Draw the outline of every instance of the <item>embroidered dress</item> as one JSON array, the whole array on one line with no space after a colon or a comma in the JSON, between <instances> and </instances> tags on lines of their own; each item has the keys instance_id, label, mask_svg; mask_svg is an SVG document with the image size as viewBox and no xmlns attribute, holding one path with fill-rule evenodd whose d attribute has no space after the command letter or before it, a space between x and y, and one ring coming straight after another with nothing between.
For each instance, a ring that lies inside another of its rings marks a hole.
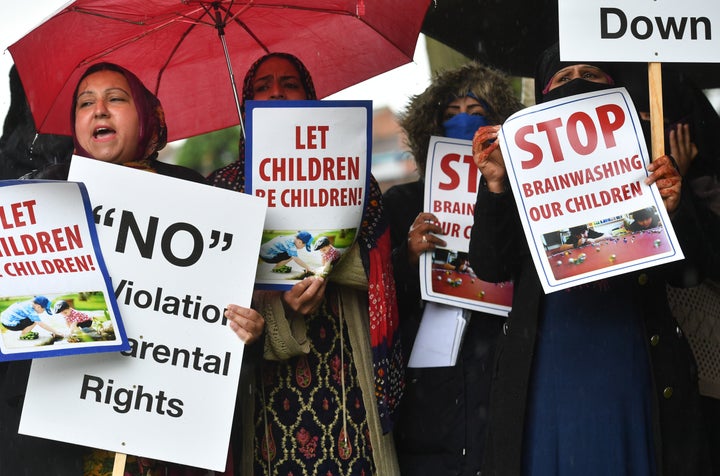
<instances>
[{"instance_id":1,"label":"embroidered dress","mask_svg":"<svg viewBox=\"0 0 720 476\"><path fill-rule=\"evenodd\" d=\"M255 437L255 474L307 476L322 475L373 475L371 448L365 409L347 328L336 306L326 306L306 319L308 338L314 343L309 354L278 362L264 361L262 375L262 389L256 392ZM325 303L337 302L337 295L329 290Z\"/></svg>"},{"instance_id":2,"label":"embroidered dress","mask_svg":"<svg viewBox=\"0 0 720 476\"><path fill-rule=\"evenodd\" d=\"M392 268L389 229L383 214L379 184L371 177L366 207L356 243L333 268L321 307L314 314L298 318L286 315L279 293L255 293L253 306L265 317L264 380L253 390L252 405L243 406L243 421L253 421L252 425L243 426L242 474L305 475L369 475L394 476L399 474L392 433L397 407L404 387L402 357L398 329L398 316ZM259 66L269 57L282 57L296 66L308 99L317 99L310 74L296 57L284 53L271 53L256 61L247 73L243 85L242 109L246 100L254 98L253 82ZM209 175L208 182L214 186L244 192L245 144L241 139L239 160Z\"/></svg>"}]
</instances>

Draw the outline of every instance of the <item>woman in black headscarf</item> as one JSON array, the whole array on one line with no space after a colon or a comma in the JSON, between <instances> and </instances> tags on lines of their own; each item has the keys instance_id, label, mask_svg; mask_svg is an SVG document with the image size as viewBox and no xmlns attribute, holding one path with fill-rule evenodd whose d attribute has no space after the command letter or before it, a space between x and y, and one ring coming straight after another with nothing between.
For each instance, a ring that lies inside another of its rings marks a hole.
<instances>
[{"instance_id":1,"label":"woman in black headscarf","mask_svg":"<svg viewBox=\"0 0 720 476\"><path fill-rule=\"evenodd\" d=\"M530 255L497 143L487 142L497 136L498 127L478 130L473 155L483 175L477 202L470 246L470 262L479 277L489 281L515 280L513 307L499 342L491 398L489 431L483 475L671 475L704 475L705 454L700 431L696 368L690 349L668 309L665 285L675 266L663 265L544 295ZM536 90L538 102L613 87L613 70L607 65L560 62L557 47L546 50L537 67ZM684 234L692 233L692 217L680 198L681 180L668 156L662 156L649 164L650 180L656 182L682 244Z\"/></svg>"}]
</instances>

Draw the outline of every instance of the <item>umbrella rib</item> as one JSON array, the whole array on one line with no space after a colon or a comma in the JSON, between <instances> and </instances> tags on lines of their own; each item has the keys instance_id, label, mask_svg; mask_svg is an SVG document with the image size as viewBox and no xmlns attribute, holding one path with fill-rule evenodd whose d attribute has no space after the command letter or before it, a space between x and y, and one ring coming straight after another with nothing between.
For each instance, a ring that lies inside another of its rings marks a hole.
<instances>
[{"instance_id":1,"label":"umbrella rib","mask_svg":"<svg viewBox=\"0 0 720 476\"><path fill-rule=\"evenodd\" d=\"M217 19L215 25L218 30L222 29L231 21L237 24L242 29L267 53L269 53L269 49L252 31L244 22L238 19L239 16L253 6L255 0L250 0L244 7L237 12L231 15L231 10L234 3L234 0L233 0L228 7L218 4L217 7L225 12L225 17L222 25L217 24ZM203 2L201 6L204 8L207 14L212 17L208 9Z\"/></svg>"},{"instance_id":2,"label":"umbrella rib","mask_svg":"<svg viewBox=\"0 0 720 476\"><path fill-rule=\"evenodd\" d=\"M124 18L98 12L77 7L70 7L69 11L80 14L88 15L129 24L141 26L150 26L146 20L132 20L128 18ZM201 21L202 16L196 18L189 16L203 9L201 7L187 13L174 12L165 16L170 16L170 19L148 31L154 31L176 21L177 19L182 18L194 23L203 23L211 26L215 24Z\"/></svg>"},{"instance_id":3,"label":"umbrella rib","mask_svg":"<svg viewBox=\"0 0 720 476\"><path fill-rule=\"evenodd\" d=\"M159 94L159 90L160 84L162 77L170 62L181 45L198 23L192 23L181 36L168 56L167 59L160 69L157 77L154 92L156 96Z\"/></svg>"},{"instance_id":4,"label":"umbrella rib","mask_svg":"<svg viewBox=\"0 0 720 476\"><path fill-rule=\"evenodd\" d=\"M253 0L249 0L251 1L241 10L233 15L230 19L247 32L267 54L269 50L267 47L250 29L246 24L237 18L242 13L246 10L252 7L274 9L287 9L326 13L336 15L343 15L355 17L366 25L378 35L398 50L403 51L400 47L385 34L380 31L372 25L362 19L362 15L357 11L353 13L346 10L333 10L301 6L273 5L258 3ZM229 13L228 7L221 7L221 8Z\"/></svg>"},{"instance_id":5,"label":"umbrella rib","mask_svg":"<svg viewBox=\"0 0 720 476\"><path fill-rule=\"evenodd\" d=\"M266 52L264 53L269 53L269 49L260 39L260 38L255 35L247 25L235 16L232 20L241 28L252 38L253 38L258 45Z\"/></svg>"},{"instance_id":6,"label":"umbrella rib","mask_svg":"<svg viewBox=\"0 0 720 476\"><path fill-rule=\"evenodd\" d=\"M201 21L204 15L198 18L191 17L186 14L178 14L165 21L144 31L140 34L134 35L114 44L113 46L99 52L92 56L85 58L79 65L91 64L90 63L124 47L129 44L163 29L182 19L186 20L192 24L191 29L197 24L205 23L212 26L215 24ZM73 11L80 14L84 14L131 24L142 26L148 26L147 21L135 21L127 19L119 18L113 16L74 7ZM195 12L200 11L199 7Z\"/></svg>"},{"instance_id":7,"label":"umbrella rib","mask_svg":"<svg viewBox=\"0 0 720 476\"><path fill-rule=\"evenodd\" d=\"M122 18L116 17L111 15L84 9L79 7L69 7L67 11L94 16L101 18L127 23L138 25L146 25L146 22L142 20L133 20L126 18Z\"/></svg>"}]
</instances>

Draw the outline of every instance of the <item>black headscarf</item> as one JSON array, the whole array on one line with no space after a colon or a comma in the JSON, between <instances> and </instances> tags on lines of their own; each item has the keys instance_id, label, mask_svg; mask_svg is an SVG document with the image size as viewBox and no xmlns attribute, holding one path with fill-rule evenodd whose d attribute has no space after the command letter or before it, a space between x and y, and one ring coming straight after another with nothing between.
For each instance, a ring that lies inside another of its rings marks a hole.
<instances>
[{"instance_id":1,"label":"black headscarf","mask_svg":"<svg viewBox=\"0 0 720 476\"><path fill-rule=\"evenodd\" d=\"M556 43L544 51L540 57L536 65L535 80L535 99L538 104L549 100L581 93L610 88L615 86L613 78L616 74L617 67L611 63L576 61L564 62L560 60L559 45ZM611 84L594 83L586 80L576 79L554 89L550 96L545 90L555 74L563 68L578 64L587 64L601 69L608 77L611 81Z\"/></svg>"}]
</instances>

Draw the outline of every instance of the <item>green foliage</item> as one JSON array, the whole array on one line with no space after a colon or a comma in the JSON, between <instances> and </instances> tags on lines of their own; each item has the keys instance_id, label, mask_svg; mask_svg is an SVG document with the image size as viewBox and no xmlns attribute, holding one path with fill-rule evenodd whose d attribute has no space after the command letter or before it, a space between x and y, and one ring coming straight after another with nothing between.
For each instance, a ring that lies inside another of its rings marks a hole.
<instances>
[{"instance_id":1,"label":"green foliage","mask_svg":"<svg viewBox=\"0 0 720 476\"><path fill-rule=\"evenodd\" d=\"M194 169L205 176L217 169L229 164L238 159L240 131L238 126L229 128L190 138L186 140L179 150L177 156L177 164Z\"/></svg>"},{"instance_id":2,"label":"green foliage","mask_svg":"<svg viewBox=\"0 0 720 476\"><path fill-rule=\"evenodd\" d=\"M312 243L315 243L320 237L325 236L329 238L331 243L334 246L340 248L346 248L350 246L354 240L357 230L353 228L328 231L313 236ZM293 236L298 232L293 230L263 230L262 243L265 243L279 236Z\"/></svg>"}]
</instances>

